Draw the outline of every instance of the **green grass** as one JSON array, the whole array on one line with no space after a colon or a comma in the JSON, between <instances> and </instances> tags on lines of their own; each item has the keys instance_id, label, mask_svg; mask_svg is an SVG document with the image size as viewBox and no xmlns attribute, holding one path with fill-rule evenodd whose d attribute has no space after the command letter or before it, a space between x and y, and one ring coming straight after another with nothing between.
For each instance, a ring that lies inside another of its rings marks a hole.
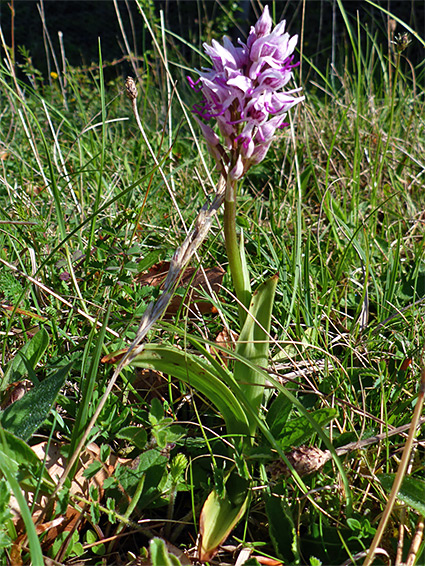
<instances>
[{"instance_id":1,"label":"green grass","mask_svg":"<svg viewBox=\"0 0 425 566\"><path fill-rule=\"evenodd\" d=\"M378 477L396 473L406 435L388 433L411 422L423 365L425 276L424 237L424 66L413 69L403 55L398 66L369 32L360 43L354 21L343 58L336 69L303 84L307 102L291 115L291 126L275 141L265 161L247 174L238 203L238 225L243 228L253 289L274 273L279 275L271 328L270 387L266 391L261 419L254 443L243 452L237 437L226 434L222 414L184 378L127 367L119 377L84 445L86 488L74 492L80 464L72 465L55 491L44 468L50 464L29 450L41 445L59 450L70 461L114 372L101 358L131 344L146 306L160 294L158 288L139 284L138 277L160 262L168 261L185 236L217 178L202 139L195 139L186 119L195 96L184 80L185 68L202 65L196 52L189 63L179 54L178 39L170 36L166 54L179 94L172 94L152 45L140 70L138 109L163 176L138 131L120 77L105 83L100 69L71 68L51 85L39 78L30 86L37 69L10 67L4 59L0 71L3 134L0 146L0 319L2 370L0 378L1 412L0 565L15 551L27 565L42 553L63 564L78 555L92 564L132 563L157 535L193 556L201 508L212 488L223 489L226 473L235 467L242 476L251 463L253 490L247 513L227 542L254 548L254 554L281 558L285 564L339 564L370 547L388 496ZM176 360L188 355L215 366L223 381L230 378L215 338L227 326L239 334L237 306L227 272L218 295L209 298L215 309L193 315L183 304L175 316L159 321L147 338L151 348L176 347ZM397 503L380 545L394 560L401 524L405 525L404 560L423 507L424 455L419 431L408 472L413 481L413 495L405 506ZM71 535L60 525L50 539L28 527L29 516L39 508L29 497L25 508L17 486L51 499L41 523L64 517L73 509L82 521ZM274 473L300 444L334 452L321 470L307 476ZM220 214L192 266L227 268ZM335 449L381 433L383 438L338 458ZM9 511L9 492L16 495L26 527L18 527ZM24 385L29 397L9 404L18 384ZM151 20L156 39L163 50L161 22ZM424 560L423 542L416 554L416 565ZM22 532L27 536L18 548L12 546ZM305 59L302 74L314 72ZM223 562L236 560L223 550ZM245 400L232 390L246 411ZM63 475L64 464L51 477ZM30 391L43 392L39 401ZM375 564L387 562L380 554Z\"/></svg>"}]
</instances>

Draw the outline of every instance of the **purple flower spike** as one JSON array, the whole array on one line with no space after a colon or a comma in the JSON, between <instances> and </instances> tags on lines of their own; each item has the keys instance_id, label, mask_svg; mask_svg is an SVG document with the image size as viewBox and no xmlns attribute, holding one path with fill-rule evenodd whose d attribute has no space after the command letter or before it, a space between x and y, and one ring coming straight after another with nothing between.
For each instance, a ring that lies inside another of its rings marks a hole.
<instances>
[{"instance_id":1,"label":"purple flower spike","mask_svg":"<svg viewBox=\"0 0 425 566\"><path fill-rule=\"evenodd\" d=\"M193 108L211 153L221 169L229 163L235 164L229 174L232 179L237 179L243 176L252 165L261 162L265 157L277 129L281 129L287 125L284 118L289 109L304 100L304 96L294 96L300 89L283 92L282 90L292 78L293 54L298 38L285 33L285 20L272 29L272 21L267 6L255 26L251 28L246 44L238 40L238 46L233 45L228 37L223 37L223 45L213 40L212 45L204 44L204 50L211 60L212 68L198 71L200 77L196 82L189 79L190 86L204 95L202 101ZM216 122L223 139L222 145L217 135L210 126L203 123L201 119L207 122L212 120Z\"/></svg>"}]
</instances>

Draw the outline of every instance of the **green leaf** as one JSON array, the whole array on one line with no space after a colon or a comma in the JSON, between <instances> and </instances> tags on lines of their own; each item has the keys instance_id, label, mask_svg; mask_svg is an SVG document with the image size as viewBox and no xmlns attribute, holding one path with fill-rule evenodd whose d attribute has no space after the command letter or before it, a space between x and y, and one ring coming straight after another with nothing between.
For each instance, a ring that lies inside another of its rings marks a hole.
<instances>
[{"instance_id":1,"label":"green leaf","mask_svg":"<svg viewBox=\"0 0 425 566\"><path fill-rule=\"evenodd\" d=\"M184 454L180 453L174 457L170 463L170 473L173 483L175 483L183 479L185 473L188 467L188 459Z\"/></svg>"},{"instance_id":2,"label":"green leaf","mask_svg":"<svg viewBox=\"0 0 425 566\"><path fill-rule=\"evenodd\" d=\"M61 548L67 539L68 544L63 558L64 559L68 558L72 556L79 556L84 553L84 549L82 545L79 541L80 534L76 529L71 536L71 541L69 538L70 533L66 531L60 532L55 539L51 548L50 553L54 556L58 553ZM37 564L34 561L33 564Z\"/></svg>"},{"instance_id":3,"label":"green leaf","mask_svg":"<svg viewBox=\"0 0 425 566\"><path fill-rule=\"evenodd\" d=\"M181 564L177 557L169 552L165 544L164 540L159 538L155 538L151 540L149 550L150 548L150 557L152 566L181 566Z\"/></svg>"},{"instance_id":4,"label":"green leaf","mask_svg":"<svg viewBox=\"0 0 425 566\"><path fill-rule=\"evenodd\" d=\"M102 444L100 448L100 458L101 462L106 463L106 462L109 457L111 453L111 449L109 445L103 444Z\"/></svg>"},{"instance_id":5,"label":"green leaf","mask_svg":"<svg viewBox=\"0 0 425 566\"><path fill-rule=\"evenodd\" d=\"M215 490L209 495L201 511L199 531L200 535L199 550L199 560L202 562L207 562L213 558L217 552L219 547L228 536L245 512L249 499L249 493L245 495L242 502L234 505L226 494L221 498Z\"/></svg>"},{"instance_id":6,"label":"green leaf","mask_svg":"<svg viewBox=\"0 0 425 566\"><path fill-rule=\"evenodd\" d=\"M91 478L95 476L102 468L102 463L98 461L95 461L90 464L89 464L85 470L84 469L83 476L86 478Z\"/></svg>"},{"instance_id":7,"label":"green leaf","mask_svg":"<svg viewBox=\"0 0 425 566\"><path fill-rule=\"evenodd\" d=\"M94 545L91 550L92 550L93 553L99 556L103 556L106 552L106 548L105 544L101 543L101 544Z\"/></svg>"},{"instance_id":8,"label":"green leaf","mask_svg":"<svg viewBox=\"0 0 425 566\"><path fill-rule=\"evenodd\" d=\"M406 504L415 510L421 515L425 515L425 481L414 477L405 477L403 481L400 489L397 495L398 498ZM384 488L390 493L395 478L395 474L383 474L378 476L378 478Z\"/></svg>"},{"instance_id":9,"label":"green leaf","mask_svg":"<svg viewBox=\"0 0 425 566\"><path fill-rule=\"evenodd\" d=\"M288 398L281 393L276 397L276 398L271 404L267 412L266 421L270 429L270 431L275 437L279 437L282 429L287 421L291 412L292 408L292 404Z\"/></svg>"},{"instance_id":10,"label":"green leaf","mask_svg":"<svg viewBox=\"0 0 425 566\"><path fill-rule=\"evenodd\" d=\"M23 379L28 373L28 367L34 369L47 348L49 341L49 337L47 331L42 327L29 341L24 344L7 366L0 385L0 391L4 390L9 384Z\"/></svg>"},{"instance_id":11,"label":"green leaf","mask_svg":"<svg viewBox=\"0 0 425 566\"><path fill-rule=\"evenodd\" d=\"M160 399L154 398L152 400L150 409L149 414L149 419L152 425L154 425L160 422L164 417L164 411L163 406L159 400Z\"/></svg>"},{"instance_id":12,"label":"green leaf","mask_svg":"<svg viewBox=\"0 0 425 566\"><path fill-rule=\"evenodd\" d=\"M361 525L360 521L354 518L348 518L346 522L347 522L347 525L351 530L356 531L361 531Z\"/></svg>"},{"instance_id":13,"label":"green leaf","mask_svg":"<svg viewBox=\"0 0 425 566\"><path fill-rule=\"evenodd\" d=\"M37 429L43 424L55 402L57 396L64 383L67 376L73 364L71 363L60 369L54 374L40 383L27 393L20 399L11 405L0 414L0 422L4 428L18 437L24 440L28 440Z\"/></svg>"},{"instance_id":14,"label":"green leaf","mask_svg":"<svg viewBox=\"0 0 425 566\"><path fill-rule=\"evenodd\" d=\"M282 449L286 449L290 447L299 445L309 438L316 432L309 420L304 415L290 420L284 425L278 434L274 434L275 437ZM337 410L332 408L322 408L310 413L310 417L315 420L318 425L322 427L329 423L337 414Z\"/></svg>"},{"instance_id":15,"label":"green leaf","mask_svg":"<svg viewBox=\"0 0 425 566\"><path fill-rule=\"evenodd\" d=\"M134 496L141 482L143 482L143 490L137 505L138 509L142 509L151 505L161 503L162 492L160 488L160 484L164 475L168 461L167 457L163 455L157 450L152 449L140 454L138 467L134 469L128 466L118 465L115 471L115 475L120 487L112 485L107 495L115 498L121 513L128 507L128 500L122 497L122 489L130 497Z\"/></svg>"},{"instance_id":16,"label":"green leaf","mask_svg":"<svg viewBox=\"0 0 425 566\"><path fill-rule=\"evenodd\" d=\"M142 352L131 361L131 365L163 372L186 383L205 395L207 399L213 403L226 422L227 431L234 434L248 434L248 423L246 414L236 397L230 389L228 384L224 383L215 368L205 361L190 354L179 350L171 346L147 344Z\"/></svg>"},{"instance_id":17,"label":"green leaf","mask_svg":"<svg viewBox=\"0 0 425 566\"><path fill-rule=\"evenodd\" d=\"M297 538L296 529L291 514L290 510L286 505L283 499L278 496L264 495L265 506L268 519L270 536L276 553L287 562L293 563L295 558L299 559L297 547Z\"/></svg>"},{"instance_id":18,"label":"green leaf","mask_svg":"<svg viewBox=\"0 0 425 566\"><path fill-rule=\"evenodd\" d=\"M14 517L10 509L9 500L10 502L10 489L6 482L4 478L0 478L0 522L3 526L5 522Z\"/></svg>"},{"instance_id":19,"label":"green leaf","mask_svg":"<svg viewBox=\"0 0 425 566\"><path fill-rule=\"evenodd\" d=\"M236 346L236 354L245 358L259 367L267 368L268 364L269 338L270 324L275 292L278 279L277 274L259 286L252 296L250 308ZM263 398L265 381L263 373L257 371L240 360L236 360L234 371L235 380L240 384L253 411L258 413ZM250 426L250 433L255 432L255 423Z\"/></svg>"},{"instance_id":20,"label":"green leaf","mask_svg":"<svg viewBox=\"0 0 425 566\"><path fill-rule=\"evenodd\" d=\"M145 447L147 440L147 433L145 429L140 427L134 426L128 426L118 431L116 435L117 438L124 439L130 441L136 448L141 449Z\"/></svg>"}]
</instances>

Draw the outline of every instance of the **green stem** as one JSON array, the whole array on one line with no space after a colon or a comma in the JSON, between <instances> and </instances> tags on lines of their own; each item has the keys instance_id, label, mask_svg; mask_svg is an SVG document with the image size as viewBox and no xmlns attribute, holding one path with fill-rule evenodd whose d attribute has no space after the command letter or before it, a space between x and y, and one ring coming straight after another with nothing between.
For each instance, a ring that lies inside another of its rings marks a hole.
<instances>
[{"instance_id":1,"label":"green stem","mask_svg":"<svg viewBox=\"0 0 425 566\"><path fill-rule=\"evenodd\" d=\"M224 213L224 227L225 243L232 280L238 302L239 318L242 327L246 317L246 310L242 307L249 308L250 294L246 288L244 280L242 260L237 237L236 228L236 195L237 191L236 182L228 179L226 189Z\"/></svg>"}]
</instances>

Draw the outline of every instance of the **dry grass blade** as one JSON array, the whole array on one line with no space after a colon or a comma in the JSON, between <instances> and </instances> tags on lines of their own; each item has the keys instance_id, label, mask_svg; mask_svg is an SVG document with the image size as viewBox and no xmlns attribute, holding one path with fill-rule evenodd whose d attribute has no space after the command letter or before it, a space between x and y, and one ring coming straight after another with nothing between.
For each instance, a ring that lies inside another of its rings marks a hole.
<instances>
[{"instance_id":1,"label":"dry grass blade","mask_svg":"<svg viewBox=\"0 0 425 566\"><path fill-rule=\"evenodd\" d=\"M424 517L419 517L414 537L413 537L406 562L406 566L413 566L415 562L417 554L420 548L423 539L424 531Z\"/></svg>"}]
</instances>

